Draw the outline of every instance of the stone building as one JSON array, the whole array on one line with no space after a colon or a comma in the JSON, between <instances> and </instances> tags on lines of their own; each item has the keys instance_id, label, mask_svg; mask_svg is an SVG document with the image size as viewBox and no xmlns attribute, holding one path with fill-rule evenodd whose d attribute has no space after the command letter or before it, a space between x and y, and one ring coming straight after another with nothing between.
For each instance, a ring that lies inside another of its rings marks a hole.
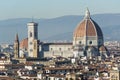
<instances>
[{"instance_id":1,"label":"stone building","mask_svg":"<svg viewBox=\"0 0 120 80\"><path fill-rule=\"evenodd\" d=\"M39 53L43 54L44 57L73 57L72 44L73 43L43 43L39 46L41 47L41 52Z\"/></svg>"},{"instance_id":2,"label":"stone building","mask_svg":"<svg viewBox=\"0 0 120 80\"><path fill-rule=\"evenodd\" d=\"M120 80L120 71L118 70L111 70L110 73L110 80Z\"/></svg>"},{"instance_id":3,"label":"stone building","mask_svg":"<svg viewBox=\"0 0 120 80\"><path fill-rule=\"evenodd\" d=\"M31 57L38 57L36 56L43 57L66 57L66 58L70 57L74 57L87 56L85 57L100 56L98 57L103 56L104 58L108 57L108 52L105 46L104 45L104 40L102 31L97 23L91 18L89 10L87 8L85 15L83 19L77 26L74 32L73 33L73 42L69 43L70 42L54 43L56 42L52 43L47 43L35 41L39 38L36 37L38 36L37 31L38 33L37 28L37 23L28 23L28 41L27 39L25 43L24 41L21 42L27 44L28 42L28 47L26 47L28 52L28 56ZM39 43L39 47L37 47L38 42ZM24 45L21 46L24 48ZM36 46L37 48L35 49Z\"/></svg>"},{"instance_id":4,"label":"stone building","mask_svg":"<svg viewBox=\"0 0 120 80\"><path fill-rule=\"evenodd\" d=\"M38 56L39 47L38 44L39 44L38 37L38 24L34 22L31 22L27 24L28 28L28 57L32 57L37 58Z\"/></svg>"}]
</instances>

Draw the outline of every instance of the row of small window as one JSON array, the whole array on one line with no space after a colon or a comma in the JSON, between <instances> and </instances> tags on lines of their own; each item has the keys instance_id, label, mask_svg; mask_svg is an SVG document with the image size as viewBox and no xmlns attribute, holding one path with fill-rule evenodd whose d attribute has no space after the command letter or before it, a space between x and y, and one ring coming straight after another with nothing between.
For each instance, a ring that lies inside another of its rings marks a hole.
<instances>
[{"instance_id":1,"label":"row of small window","mask_svg":"<svg viewBox=\"0 0 120 80\"><path fill-rule=\"evenodd\" d=\"M32 37L33 35L31 31L30 33L30 37ZM37 37L37 32L33 33L36 34L34 36Z\"/></svg>"},{"instance_id":2,"label":"row of small window","mask_svg":"<svg viewBox=\"0 0 120 80\"><path fill-rule=\"evenodd\" d=\"M89 41L89 44L92 44L92 41ZM82 44L81 40L80 42L79 40L79 44Z\"/></svg>"},{"instance_id":3,"label":"row of small window","mask_svg":"<svg viewBox=\"0 0 120 80\"><path fill-rule=\"evenodd\" d=\"M92 41L89 41L90 46L92 43ZM82 44L81 40L80 42L79 40L79 44ZM100 40L99 43L100 44L101 44Z\"/></svg>"},{"instance_id":4,"label":"row of small window","mask_svg":"<svg viewBox=\"0 0 120 80\"><path fill-rule=\"evenodd\" d=\"M60 52L62 49L63 48L59 48ZM49 49L52 51L53 49L54 48ZM67 49L70 50L70 48Z\"/></svg>"},{"instance_id":5,"label":"row of small window","mask_svg":"<svg viewBox=\"0 0 120 80\"><path fill-rule=\"evenodd\" d=\"M34 44L34 49L36 49L36 44ZM34 43L30 42L30 46L31 45Z\"/></svg>"}]
</instances>

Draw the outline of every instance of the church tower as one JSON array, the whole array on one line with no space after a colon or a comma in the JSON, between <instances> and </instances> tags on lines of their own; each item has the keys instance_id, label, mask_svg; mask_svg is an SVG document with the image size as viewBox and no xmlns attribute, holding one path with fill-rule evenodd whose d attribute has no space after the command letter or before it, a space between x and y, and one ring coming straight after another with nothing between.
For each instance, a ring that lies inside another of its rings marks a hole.
<instances>
[{"instance_id":1,"label":"church tower","mask_svg":"<svg viewBox=\"0 0 120 80\"><path fill-rule=\"evenodd\" d=\"M34 22L31 22L27 24L28 28L28 57L37 58L38 56L38 51L39 53L38 47L39 49L38 45L39 47L38 34L38 24Z\"/></svg>"},{"instance_id":2,"label":"church tower","mask_svg":"<svg viewBox=\"0 0 120 80\"><path fill-rule=\"evenodd\" d=\"M17 33L15 38L14 45L14 57L15 59L19 58L19 40L18 35Z\"/></svg>"}]
</instances>

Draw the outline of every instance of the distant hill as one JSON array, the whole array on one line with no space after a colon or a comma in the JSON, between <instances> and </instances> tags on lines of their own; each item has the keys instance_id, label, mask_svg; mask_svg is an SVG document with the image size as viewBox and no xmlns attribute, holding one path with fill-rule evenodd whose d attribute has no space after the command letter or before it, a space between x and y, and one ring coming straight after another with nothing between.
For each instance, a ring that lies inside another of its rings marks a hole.
<instances>
[{"instance_id":1,"label":"distant hill","mask_svg":"<svg viewBox=\"0 0 120 80\"><path fill-rule=\"evenodd\" d=\"M73 33L78 23L82 20L84 16L81 16L72 15L68 16L64 16L50 19L34 19L35 22L39 23L38 30L39 28L38 32L39 30L38 36L39 34L39 39L42 41L47 41L62 40L66 40L71 41L72 39ZM20 40L27 37L27 23L30 22L31 22L31 18L17 18L15 19L1 20L0 23L0 43L13 43L13 42L15 38L15 34L18 33ZM96 21L101 28L103 32L104 36L104 39L107 40L120 40L120 36L119 38L120 32L120 14L96 14L91 16L94 21Z\"/></svg>"}]
</instances>

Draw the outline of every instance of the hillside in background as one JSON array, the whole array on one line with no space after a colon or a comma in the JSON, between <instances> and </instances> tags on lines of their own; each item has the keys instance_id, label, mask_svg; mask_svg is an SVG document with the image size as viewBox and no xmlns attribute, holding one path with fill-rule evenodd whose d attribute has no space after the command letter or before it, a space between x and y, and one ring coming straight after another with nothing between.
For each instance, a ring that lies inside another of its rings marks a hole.
<instances>
[{"instance_id":1,"label":"hillside in background","mask_svg":"<svg viewBox=\"0 0 120 80\"><path fill-rule=\"evenodd\" d=\"M78 23L82 20L84 16L79 16L72 15L68 16L64 16L50 19L35 19L33 20L39 24L38 28L39 34L38 32L39 38L42 41L53 41L57 40L61 41L62 40L66 40L71 41L72 39L73 33ZM27 23L32 21L32 19L30 18L17 18L15 19L1 20L0 23L0 43L13 43L13 42L15 38L15 34L18 33L19 37L20 41L21 40L27 37ZM120 36L119 38L120 32L120 14L96 14L91 16L94 21L96 21L101 28L103 32L104 36L104 39L107 40L120 40Z\"/></svg>"}]
</instances>

